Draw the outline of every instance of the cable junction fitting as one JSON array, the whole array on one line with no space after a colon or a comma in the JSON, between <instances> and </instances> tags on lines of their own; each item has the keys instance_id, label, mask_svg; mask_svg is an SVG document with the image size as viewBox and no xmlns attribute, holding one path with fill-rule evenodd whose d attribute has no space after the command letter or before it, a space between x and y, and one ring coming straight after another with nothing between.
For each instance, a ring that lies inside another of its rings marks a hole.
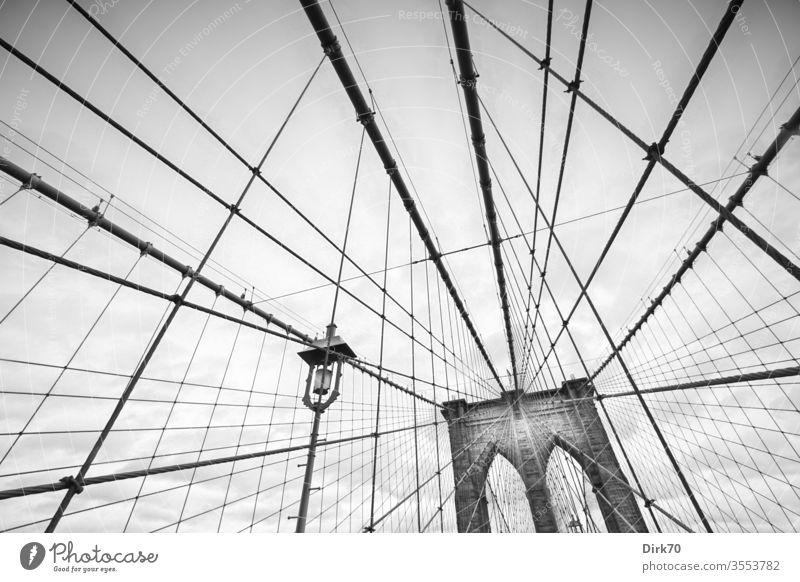
<instances>
[{"instance_id":1,"label":"cable junction fitting","mask_svg":"<svg viewBox=\"0 0 800 582\"><path fill-rule=\"evenodd\" d=\"M652 161L656 161L660 159L663 153L663 149L658 143L654 142L648 147L645 157L644 156L643 160Z\"/></svg>"},{"instance_id":2,"label":"cable junction fitting","mask_svg":"<svg viewBox=\"0 0 800 582\"><path fill-rule=\"evenodd\" d=\"M574 80L569 82L566 87L564 93L569 93L574 92L579 90L579 87L582 82L583 84L583 80L576 79Z\"/></svg>"},{"instance_id":3,"label":"cable junction fitting","mask_svg":"<svg viewBox=\"0 0 800 582\"><path fill-rule=\"evenodd\" d=\"M63 477L58 481L67 485L69 489L74 491L75 494L81 494L84 489L83 485L72 475L67 476Z\"/></svg>"}]
</instances>

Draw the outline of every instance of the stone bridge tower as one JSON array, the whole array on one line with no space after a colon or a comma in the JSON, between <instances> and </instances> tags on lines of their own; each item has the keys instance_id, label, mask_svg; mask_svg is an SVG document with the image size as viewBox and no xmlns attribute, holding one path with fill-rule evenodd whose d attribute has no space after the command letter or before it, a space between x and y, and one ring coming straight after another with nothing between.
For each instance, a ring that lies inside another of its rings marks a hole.
<instances>
[{"instance_id":1,"label":"stone bridge tower","mask_svg":"<svg viewBox=\"0 0 800 582\"><path fill-rule=\"evenodd\" d=\"M545 477L548 460L555 446L560 446L578 462L592 485L608 532L646 532L647 528L634 495L629 488L603 426L592 398L594 387L584 379L566 381L559 389L532 393L504 392L501 398L470 404L463 400L447 401L443 413L448 422L456 489L455 500L458 532L490 532L490 524L485 485L489 468L495 456L500 453L515 467L522 479L537 532L558 532Z\"/></svg>"}]
</instances>

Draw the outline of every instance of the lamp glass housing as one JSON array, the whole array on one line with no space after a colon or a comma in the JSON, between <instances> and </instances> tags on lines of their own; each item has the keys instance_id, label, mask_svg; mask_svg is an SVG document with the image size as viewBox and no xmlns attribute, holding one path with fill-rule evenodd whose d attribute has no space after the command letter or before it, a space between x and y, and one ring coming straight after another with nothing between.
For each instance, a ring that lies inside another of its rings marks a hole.
<instances>
[{"instance_id":1,"label":"lamp glass housing","mask_svg":"<svg viewBox=\"0 0 800 582\"><path fill-rule=\"evenodd\" d=\"M332 382L333 373L331 369L320 366L317 370L315 374L313 388L314 388L313 392L316 394L324 395L328 393Z\"/></svg>"}]
</instances>

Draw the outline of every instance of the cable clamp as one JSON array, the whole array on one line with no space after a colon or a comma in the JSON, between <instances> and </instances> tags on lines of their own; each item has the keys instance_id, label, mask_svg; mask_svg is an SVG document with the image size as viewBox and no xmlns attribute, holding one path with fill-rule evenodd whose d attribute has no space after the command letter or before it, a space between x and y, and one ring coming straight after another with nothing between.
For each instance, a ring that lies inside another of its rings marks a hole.
<instances>
[{"instance_id":1,"label":"cable clamp","mask_svg":"<svg viewBox=\"0 0 800 582\"><path fill-rule=\"evenodd\" d=\"M215 291L215 295L218 297L224 294L225 290L224 286L220 284Z\"/></svg>"},{"instance_id":2,"label":"cable clamp","mask_svg":"<svg viewBox=\"0 0 800 582\"><path fill-rule=\"evenodd\" d=\"M169 297L170 301L176 304L176 305L180 305L183 301L182 297L178 294L174 294L170 296Z\"/></svg>"},{"instance_id":3,"label":"cable clamp","mask_svg":"<svg viewBox=\"0 0 800 582\"><path fill-rule=\"evenodd\" d=\"M580 84L583 83L583 80L577 79L574 80L569 82L566 87L565 93L569 93L578 91L579 89Z\"/></svg>"},{"instance_id":4,"label":"cable clamp","mask_svg":"<svg viewBox=\"0 0 800 582\"><path fill-rule=\"evenodd\" d=\"M365 532L363 533L374 533L375 531L374 527L369 526L365 526L363 531Z\"/></svg>"},{"instance_id":5,"label":"cable clamp","mask_svg":"<svg viewBox=\"0 0 800 582\"><path fill-rule=\"evenodd\" d=\"M663 151L659 144L654 141L648 148L645 156L642 160L652 161L656 161L660 159L663 153Z\"/></svg>"},{"instance_id":6,"label":"cable clamp","mask_svg":"<svg viewBox=\"0 0 800 582\"><path fill-rule=\"evenodd\" d=\"M36 189L39 184L40 184L42 180L40 175L33 173L31 173L27 182L21 186L21 189Z\"/></svg>"},{"instance_id":7,"label":"cable clamp","mask_svg":"<svg viewBox=\"0 0 800 582\"><path fill-rule=\"evenodd\" d=\"M73 475L69 475L61 478L59 482L66 484L70 490L74 491L75 494L79 494L83 492L84 487Z\"/></svg>"},{"instance_id":8,"label":"cable clamp","mask_svg":"<svg viewBox=\"0 0 800 582\"><path fill-rule=\"evenodd\" d=\"M144 247L140 252L140 256L144 257L145 256L149 255L153 248L153 244L150 242L146 242Z\"/></svg>"},{"instance_id":9,"label":"cable clamp","mask_svg":"<svg viewBox=\"0 0 800 582\"><path fill-rule=\"evenodd\" d=\"M540 70L548 69L550 67L552 59L551 57L546 57L546 58L542 60L540 64L539 69Z\"/></svg>"},{"instance_id":10,"label":"cable clamp","mask_svg":"<svg viewBox=\"0 0 800 582\"><path fill-rule=\"evenodd\" d=\"M195 271L191 267L187 265L186 267L186 271L183 273L183 277L186 278L195 279L197 275Z\"/></svg>"},{"instance_id":11,"label":"cable clamp","mask_svg":"<svg viewBox=\"0 0 800 582\"><path fill-rule=\"evenodd\" d=\"M392 176L398 172L398 167L396 161L392 158L391 164L387 166L385 166L385 170L388 175Z\"/></svg>"},{"instance_id":12,"label":"cable clamp","mask_svg":"<svg viewBox=\"0 0 800 582\"><path fill-rule=\"evenodd\" d=\"M656 500L654 499L646 499L644 502L644 504L645 508L649 508L653 505L654 505Z\"/></svg>"},{"instance_id":13,"label":"cable clamp","mask_svg":"<svg viewBox=\"0 0 800 582\"><path fill-rule=\"evenodd\" d=\"M91 208L91 212L95 214L92 217L87 219L88 225L91 228L97 226L100 220L103 216L103 212L100 212L100 205L98 204Z\"/></svg>"},{"instance_id":14,"label":"cable clamp","mask_svg":"<svg viewBox=\"0 0 800 582\"><path fill-rule=\"evenodd\" d=\"M322 47L325 54L327 56L330 58L336 53L341 51L341 45L335 35L332 41L326 44L322 44Z\"/></svg>"},{"instance_id":15,"label":"cable clamp","mask_svg":"<svg viewBox=\"0 0 800 582\"><path fill-rule=\"evenodd\" d=\"M481 135L473 136L471 141L472 141L474 147L476 148L481 147L485 147L486 141L485 134L479 134ZM481 185L483 185L482 182Z\"/></svg>"},{"instance_id":16,"label":"cable clamp","mask_svg":"<svg viewBox=\"0 0 800 582\"><path fill-rule=\"evenodd\" d=\"M360 123L365 127L373 122L374 118L375 112L371 110L367 110L369 111L363 112L358 114L356 119Z\"/></svg>"}]
</instances>

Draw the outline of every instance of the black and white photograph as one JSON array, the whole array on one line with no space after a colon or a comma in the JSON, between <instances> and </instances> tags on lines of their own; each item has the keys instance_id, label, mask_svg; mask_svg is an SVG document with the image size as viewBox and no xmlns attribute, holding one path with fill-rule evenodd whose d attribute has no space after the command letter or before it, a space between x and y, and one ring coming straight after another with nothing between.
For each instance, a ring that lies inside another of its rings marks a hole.
<instances>
[{"instance_id":1,"label":"black and white photograph","mask_svg":"<svg viewBox=\"0 0 800 582\"><path fill-rule=\"evenodd\" d=\"M303 580L544 578L593 576L602 580L796 580L800 501L800 0L0 0L0 578L174 579L179 576L256 576L254 559L273 561L256 575ZM540 536L548 534L623 533L627 536ZM509 533L514 536L464 536L460 533Z\"/></svg>"}]
</instances>

